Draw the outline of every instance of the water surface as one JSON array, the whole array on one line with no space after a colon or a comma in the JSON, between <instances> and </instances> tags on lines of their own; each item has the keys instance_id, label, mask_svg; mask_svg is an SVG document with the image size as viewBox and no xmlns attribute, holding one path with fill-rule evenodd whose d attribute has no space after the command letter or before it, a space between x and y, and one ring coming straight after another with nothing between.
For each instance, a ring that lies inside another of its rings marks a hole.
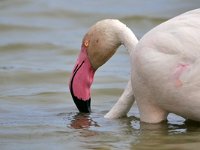
<instances>
[{"instance_id":1,"label":"water surface","mask_svg":"<svg viewBox=\"0 0 200 150\"><path fill-rule=\"evenodd\" d=\"M130 68L128 55L122 46L114 57L105 65L97 71L92 92L92 107L93 113L89 114L78 114L71 97L68 88L69 77L80 49L82 37L89 27L99 20L107 18L116 18L127 24L134 32L139 39L148 31L155 26L172 17L191 9L198 8L200 4L199 0L151 0L147 1L143 0L138 1L128 0L123 1L105 0L100 1L88 0L87 1L77 0L72 1L62 0L57 1L51 0L2 0L0 3L0 149L5 150L50 149L48 150L61 149L106 149L154 149L197 149L200 145L200 129L198 124L187 122L182 118L170 113L169 121L158 125L151 125L142 123L138 120L139 114L135 105L126 118L114 120L104 119L103 117L110 109L122 92L130 75Z\"/></svg>"}]
</instances>

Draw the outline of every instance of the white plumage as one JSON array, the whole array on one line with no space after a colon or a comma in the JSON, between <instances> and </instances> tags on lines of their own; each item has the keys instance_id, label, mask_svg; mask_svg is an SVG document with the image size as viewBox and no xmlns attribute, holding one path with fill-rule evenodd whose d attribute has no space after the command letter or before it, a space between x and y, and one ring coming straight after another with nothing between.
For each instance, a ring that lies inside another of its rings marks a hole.
<instances>
[{"instance_id":1,"label":"white plumage","mask_svg":"<svg viewBox=\"0 0 200 150\"><path fill-rule=\"evenodd\" d=\"M139 108L141 120L145 122L156 123L166 119L168 113L172 112L189 119L200 121L200 8L183 14L163 23L150 31L140 40L135 49L131 55L132 79L133 92ZM116 118L116 113L112 113L112 109L105 117L112 118ZM125 97L123 101L127 101Z\"/></svg>"},{"instance_id":2,"label":"white plumage","mask_svg":"<svg viewBox=\"0 0 200 150\"><path fill-rule=\"evenodd\" d=\"M139 43L135 36L129 28L118 20L113 20L109 19L100 21L89 29L83 40L83 45L81 53L78 60L77 66L83 67L79 63L83 58L90 61L89 68L91 65L95 73L95 70L106 62L115 52L119 45L123 44L128 50L131 60L131 78L126 88L116 104L113 107L105 116L107 118L117 118L125 116L130 109L134 101L136 100L139 109L141 121L152 123L157 123L166 120L168 113L171 112L186 118L198 121L200 121L200 9L196 9L183 14L167 21L156 27L143 36ZM86 109L81 105L80 101L87 102L80 96L74 99L77 103L77 107L81 110L87 111L89 107ZM91 82L85 83L88 80L81 80L82 84L89 85L85 88L90 88ZM78 75L80 71L75 67L75 72L73 77ZM82 87L81 86L75 87L71 86L73 91L79 91L74 89ZM79 83L79 78L75 78L75 83ZM81 71L85 74L88 72ZM73 93L76 97L76 92ZM85 55L85 48L87 53Z\"/></svg>"}]
</instances>

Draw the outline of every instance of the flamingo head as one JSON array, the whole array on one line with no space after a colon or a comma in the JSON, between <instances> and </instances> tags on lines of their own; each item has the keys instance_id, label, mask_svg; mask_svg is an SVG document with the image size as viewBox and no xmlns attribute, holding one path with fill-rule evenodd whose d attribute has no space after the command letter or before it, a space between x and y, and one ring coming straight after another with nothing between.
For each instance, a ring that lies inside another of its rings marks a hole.
<instances>
[{"instance_id":1,"label":"flamingo head","mask_svg":"<svg viewBox=\"0 0 200 150\"><path fill-rule=\"evenodd\" d=\"M80 112L88 113L91 112L90 104L91 98L90 89L93 82L93 78L96 70L102 65L114 54L116 50L121 44L120 40L117 33L118 26L123 24L117 20L106 19L108 20L98 21L94 26L92 26L84 37L82 43L81 50L79 55L72 73L69 85L70 91L75 104Z\"/></svg>"}]
</instances>

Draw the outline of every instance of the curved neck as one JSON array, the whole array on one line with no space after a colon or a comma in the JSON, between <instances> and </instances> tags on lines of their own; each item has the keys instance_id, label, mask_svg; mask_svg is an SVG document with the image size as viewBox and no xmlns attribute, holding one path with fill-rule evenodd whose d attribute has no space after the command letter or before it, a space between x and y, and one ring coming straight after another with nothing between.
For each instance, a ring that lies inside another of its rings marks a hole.
<instances>
[{"instance_id":1,"label":"curved neck","mask_svg":"<svg viewBox=\"0 0 200 150\"><path fill-rule=\"evenodd\" d=\"M134 34L131 30L131 29L126 26L123 26L123 27L118 34L119 34L119 36L121 43L122 44L126 47L129 53L130 55L131 53L135 48L138 42L138 40Z\"/></svg>"}]
</instances>

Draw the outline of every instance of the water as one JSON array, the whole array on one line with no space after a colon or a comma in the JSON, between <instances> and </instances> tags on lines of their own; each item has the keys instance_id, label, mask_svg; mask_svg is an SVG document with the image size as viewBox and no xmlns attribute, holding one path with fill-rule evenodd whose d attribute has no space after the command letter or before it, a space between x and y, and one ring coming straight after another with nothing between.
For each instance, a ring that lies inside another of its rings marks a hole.
<instances>
[{"instance_id":1,"label":"water","mask_svg":"<svg viewBox=\"0 0 200 150\"><path fill-rule=\"evenodd\" d=\"M115 56L108 63L98 70L96 74L92 92L93 99L92 104L93 113L89 114L78 114L75 106L72 100L67 86L70 74L80 49L81 41L84 34L88 29L92 25L97 21L106 18L118 18L129 26L139 39L149 30L158 24L176 15L191 9L198 8L200 4L199 0L171 0L167 1L163 0L136 1L130 0L123 1L105 0L99 1L89 0L85 1L79 0L70 1L62 0L57 1L51 0L1 0L0 3L0 150L24 150L47 149L51 150L58 149L96 149L100 150L119 149L197 149L200 145L200 131L199 124L184 121L184 119L173 114L170 114L168 122L162 124L152 125L142 123L136 118L140 116L135 105L126 118L114 120L104 119L103 117L116 101L122 92L129 77L130 65L128 55L122 46Z\"/></svg>"}]
</instances>

